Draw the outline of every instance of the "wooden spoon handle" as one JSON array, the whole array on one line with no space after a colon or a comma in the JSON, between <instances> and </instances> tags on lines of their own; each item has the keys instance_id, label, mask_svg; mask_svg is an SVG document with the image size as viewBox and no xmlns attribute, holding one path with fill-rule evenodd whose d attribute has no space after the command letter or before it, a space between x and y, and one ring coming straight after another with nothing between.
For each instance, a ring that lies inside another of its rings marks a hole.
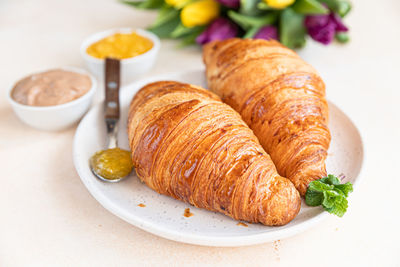
<instances>
[{"instance_id":1,"label":"wooden spoon handle","mask_svg":"<svg viewBox=\"0 0 400 267\"><path fill-rule=\"evenodd\" d=\"M120 83L120 61L116 59L106 58L105 61L105 119L114 119L118 120L120 115L119 93Z\"/></svg>"}]
</instances>

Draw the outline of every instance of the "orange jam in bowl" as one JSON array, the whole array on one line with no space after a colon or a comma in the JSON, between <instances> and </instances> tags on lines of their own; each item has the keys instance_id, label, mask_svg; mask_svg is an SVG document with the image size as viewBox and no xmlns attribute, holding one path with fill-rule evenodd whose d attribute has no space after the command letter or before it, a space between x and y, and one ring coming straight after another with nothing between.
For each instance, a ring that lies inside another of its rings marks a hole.
<instances>
[{"instance_id":1,"label":"orange jam in bowl","mask_svg":"<svg viewBox=\"0 0 400 267\"><path fill-rule=\"evenodd\" d=\"M125 59L134 57L142 54L150 50L154 46L153 42L149 39L138 34L134 32L129 33L116 33L100 40L90 45L86 50L87 54L91 56L99 59L103 59L107 57L118 59Z\"/></svg>"}]
</instances>

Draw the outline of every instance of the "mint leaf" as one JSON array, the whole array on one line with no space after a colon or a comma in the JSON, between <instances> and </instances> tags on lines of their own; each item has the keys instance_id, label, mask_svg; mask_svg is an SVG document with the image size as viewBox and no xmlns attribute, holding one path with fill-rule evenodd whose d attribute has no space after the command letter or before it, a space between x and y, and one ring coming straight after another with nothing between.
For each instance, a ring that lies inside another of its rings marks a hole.
<instances>
[{"instance_id":1,"label":"mint leaf","mask_svg":"<svg viewBox=\"0 0 400 267\"><path fill-rule=\"evenodd\" d=\"M343 184L335 185L335 189L339 189L340 190L344 193L345 197L347 197L349 193L353 192L353 185L349 182L345 183L347 184Z\"/></svg>"},{"instance_id":2,"label":"mint leaf","mask_svg":"<svg viewBox=\"0 0 400 267\"><path fill-rule=\"evenodd\" d=\"M318 180L311 182L309 185L309 190L319 192L323 192L329 190L331 190L335 187L332 185L326 184L319 180Z\"/></svg>"},{"instance_id":3,"label":"mint leaf","mask_svg":"<svg viewBox=\"0 0 400 267\"><path fill-rule=\"evenodd\" d=\"M321 181L323 183L325 183L331 185L339 185L341 181L340 180L340 179L333 175L329 174L328 176L320 179L318 180Z\"/></svg>"},{"instance_id":4,"label":"mint leaf","mask_svg":"<svg viewBox=\"0 0 400 267\"><path fill-rule=\"evenodd\" d=\"M307 205L311 206L315 206L322 205L325 210L340 217L342 217L347 210L348 204L347 198L349 193L353 191L353 185L349 182L342 185L340 179L333 175L327 175L329 176L311 182L306 192L305 199Z\"/></svg>"},{"instance_id":5,"label":"mint leaf","mask_svg":"<svg viewBox=\"0 0 400 267\"><path fill-rule=\"evenodd\" d=\"M340 195L339 193L333 190L326 190L328 191L324 191L323 194L324 198L322 204L324 208L332 208L334 206L337 199Z\"/></svg>"},{"instance_id":6,"label":"mint leaf","mask_svg":"<svg viewBox=\"0 0 400 267\"><path fill-rule=\"evenodd\" d=\"M305 195L305 201L308 206L318 206L322 204L324 197L323 193L314 191L308 190Z\"/></svg>"},{"instance_id":7,"label":"mint leaf","mask_svg":"<svg viewBox=\"0 0 400 267\"><path fill-rule=\"evenodd\" d=\"M324 209L330 213L334 214L340 217L342 217L346 211L348 206L348 202L346 198L345 197L341 197L337 199L336 198L335 205L330 208L328 208L324 207Z\"/></svg>"}]
</instances>

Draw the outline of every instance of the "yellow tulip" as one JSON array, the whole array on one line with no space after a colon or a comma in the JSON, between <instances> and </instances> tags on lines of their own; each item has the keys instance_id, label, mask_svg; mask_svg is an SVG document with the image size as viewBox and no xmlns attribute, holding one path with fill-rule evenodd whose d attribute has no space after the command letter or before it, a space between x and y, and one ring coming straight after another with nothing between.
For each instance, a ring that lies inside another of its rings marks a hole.
<instances>
[{"instance_id":1,"label":"yellow tulip","mask_svg":"<svg viewBox=\"0 0 400 267\"><path fill-rule=\"evenodd\" d=\"M209 23L213 20L218 17L220 11L220 7L218 3L214 0L201 0L194 2L187 5L183 8L180 15L182 23L185 27L191 27L205 25Z\"/></svg>"},{"instance_id":2,"label":"yellow tulip","mask_svg":"<svg viewBox=\"0 0 400 267\"><path fill-rule=\"evenodd\" d=\"M165 2L169 5L174 7L177 8L183 7L184 5L190 1L191 0L165 0Z\"/></svg>"},{"instance_id":3,"label":"yellow tulip","mask_svg":"<svg viewBox=\"0 0 400 267\"><path fill-rule=\"evenodd\" d=\"M280 9L286 8L288 6L294 3L296 1L294 0L264 0L267 5L273 8Z\"/></svg>"}]
</instances>

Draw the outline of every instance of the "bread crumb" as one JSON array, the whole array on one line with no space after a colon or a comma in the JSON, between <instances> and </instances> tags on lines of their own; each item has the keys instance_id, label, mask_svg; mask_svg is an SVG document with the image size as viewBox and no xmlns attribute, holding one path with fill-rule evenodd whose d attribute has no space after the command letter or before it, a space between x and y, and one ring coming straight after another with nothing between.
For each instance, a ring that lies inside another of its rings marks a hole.
<instances>
[{"instance_id":1,"label":"bread crumb","mask_svg":"<svg viewBox=\"0 0 400 267\"><path fill-rule=\"evenodd\" d=\"M186 208L183 215L186 217L190 217L194 215L194 214L190 212L190 208Z\"/></svg>"},{"instance_id":2,"label":"bread crumb","mask_svg":"<svg viewBox=\"0 0 400 267\"><path fill-rule=\"evenodd\" d=\"M277 240L273 242L273 251L276 257L276 260L279 261L280 261L280 255L279 251L281 243L281 241L279 240Z\"/></svg>"}]
</instances>

